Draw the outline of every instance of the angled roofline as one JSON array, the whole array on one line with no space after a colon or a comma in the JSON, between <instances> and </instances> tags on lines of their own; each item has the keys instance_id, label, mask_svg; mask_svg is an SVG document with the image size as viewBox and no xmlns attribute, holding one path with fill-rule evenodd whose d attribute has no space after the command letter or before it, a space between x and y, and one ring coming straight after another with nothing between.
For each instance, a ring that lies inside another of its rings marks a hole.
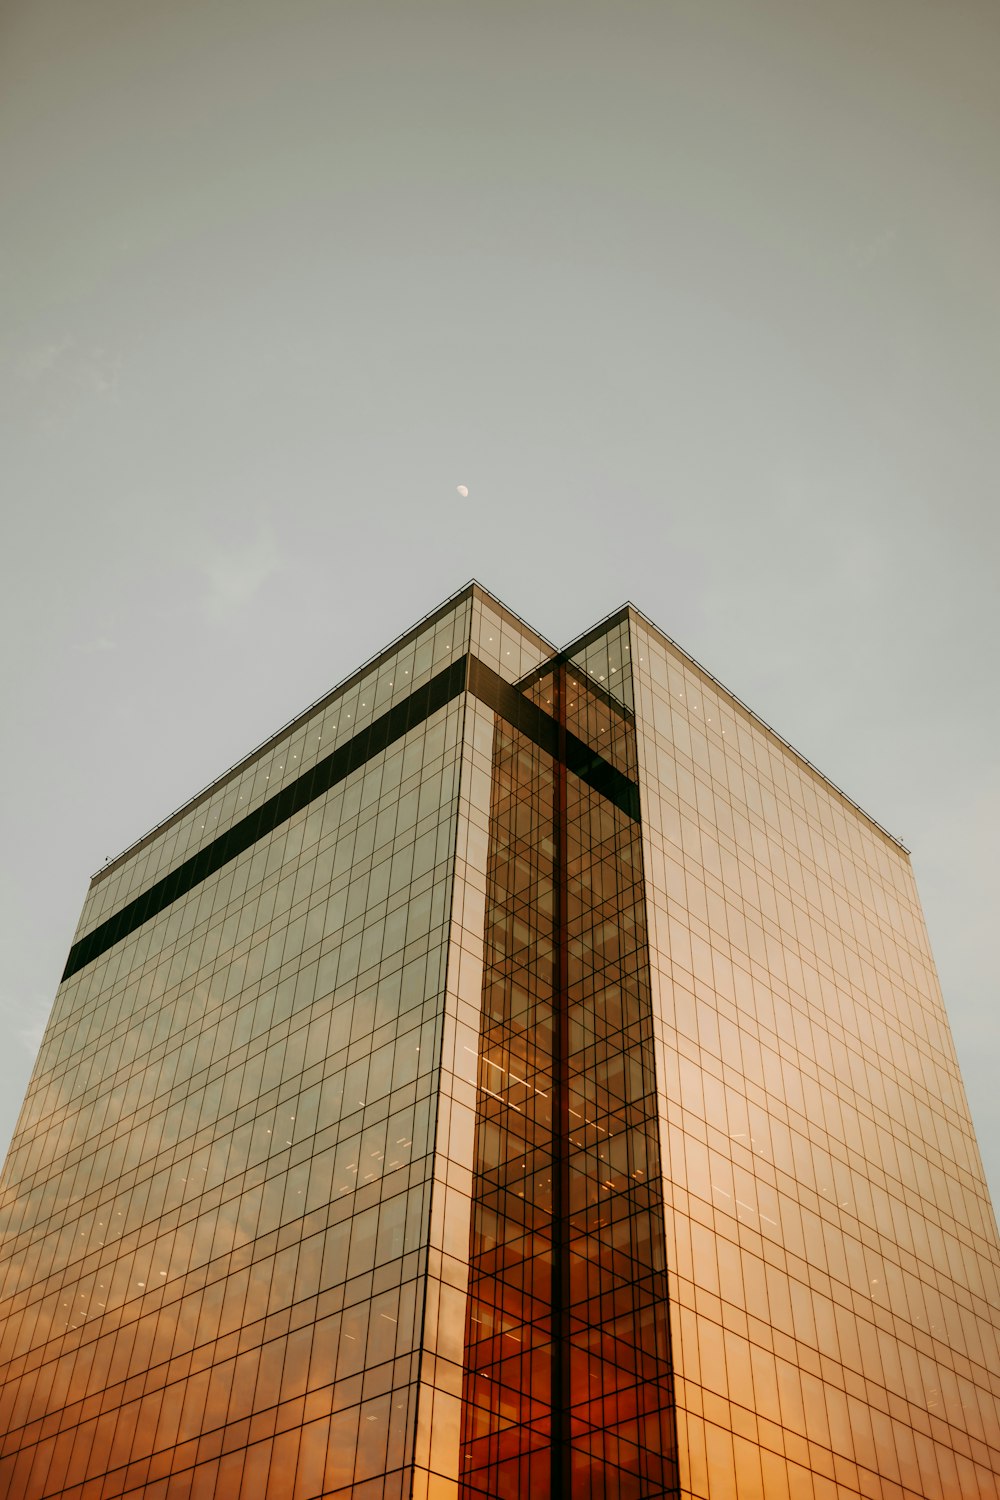
<instances>
[{"instance_id":1,"label":"angled roofline","mask_svg":"<svg viewBox=\"0 0 1000 1500\"><path fill-rule=\"evenodd\" d=\"M343 694L379 663L466 600L479 599L552 658L583 650L589 642L631 615L652 631L816 777L908 857L910 850L735 694L629 600L579 634L561 649L541 634L474 577L270 735L93 874L91 888L166 831L213 792L220 789L319 710Z\"/></svg>"},{"instance_id":2,"label":"angled roofline","mask_svg":"<svg viewBox=\"0 0 1000 1500\"><path fill-rule=\"evenodd\" d=\"M582 651L594 640L608 633L628 617L631 606L628 602L612 611L574 638L562 648L561 654L569 658L570 654Z\"/></svg>"},{"instance_id":3,"label":"angled roofline","mask_svg":"<svg viewBox=\"0 0 1000 1500\"><path fill-rule=\"evenodd\" d=\"M857 812L873 827L909 858L911 852L901 839L891 833L803 754L679 644L631 602L627 601L618 613L627 612L661 639L702 677L776 741L830 790Z\"/></svg>"},{"instance_id":4,"label":"angled roofline","mask_svg":"<svg viewBox=\"0 0 1000 1500\"><path fill-rule=\"evenodd\" d=\"M531 638L536 645L554 656L559 648L549 639L543 636L532 626L477 580L473 578L460 593L468 592L474 597L478 597L524 634Z\"/></svg>"},{"instance_id":5,"label":"angled roofline","mask_svg":"<svg viewBox=\"0 0 1000 1500\"><path fill-rule=\"evenodd\" d=\"M909 858L911 851L902 840L888 830L757 713L630 600L626 601L576 637L558 653L565 658L584 649L594 639L614 628L625 618L634 618L660 638L703 678L745 714L772 739L776 741L824 785Z\"/></svg>"},{"instance_id":6,"label":"angled roofline","mask_svg":"<svg viewBox=\"0 0 1000 1500\"><path fill-rule=\"evenodd\" d=\"M320 696L241 758L100 868L91 878L91 887L98 883L159 836L212 793L221 788L243 771L248 765L275 745L321 708L345 692L375 666L381 658L399 649L411 639L479 590L486 593L473 579L453 594Z\"/></svg>"}]
</instances>

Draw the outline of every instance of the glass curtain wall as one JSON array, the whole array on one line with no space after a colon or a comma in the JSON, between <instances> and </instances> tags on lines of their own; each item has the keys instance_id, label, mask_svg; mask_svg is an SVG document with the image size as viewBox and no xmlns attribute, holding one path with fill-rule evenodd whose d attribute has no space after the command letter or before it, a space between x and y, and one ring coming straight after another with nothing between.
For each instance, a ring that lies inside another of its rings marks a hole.
<instances>
[{"instance_id":1,"label":"glass curtain wall","mask_svg":"<svg viewBox=\"0 0 1000 1500\"><path fill-rule=\"evenodd\" d=\"M856 1497L943 1500L997 1497L1000 1468L1000 1252L954 1050L906 852L647 622L633 614L632 640L658 1062L682 1495L688 1500L852 1500Z\"/></svg>"},{"instance_id":2,"label":"glass curtain wall","mask_svg":"<svg viewBox=\"0 0 1000 1500\"><path fill-rule=\"evenodd\" d=\"M556 1494L577 1500L666 1496L675 1492L676 1472L663 1229L640 843L636 818L600 789L607 768L635 783L635 732L627 709L564 657L523 684L524 695L545 713L555 732L548 745L498 719L495 731L480 1069L463 1412L462 1497ZM580 748L587 748L586 781L566 764L581 765Z\"/></svg>"},{"instance_id":3,"label":"glass curtain wall","mask_svg":"<svg viewBox=\"0 0 1000 1500\"><path fill-rule=\"evenodd\" d=\"M0 1206L3 1360L0 1370L0 1492L9 1500L185 1499L307 1500L323 1494L394 1500L410 1492L448 931L464 706L456 700L63 984L25 1109L33 1127L9 1162Z\"/></svg>"}]
</instances>

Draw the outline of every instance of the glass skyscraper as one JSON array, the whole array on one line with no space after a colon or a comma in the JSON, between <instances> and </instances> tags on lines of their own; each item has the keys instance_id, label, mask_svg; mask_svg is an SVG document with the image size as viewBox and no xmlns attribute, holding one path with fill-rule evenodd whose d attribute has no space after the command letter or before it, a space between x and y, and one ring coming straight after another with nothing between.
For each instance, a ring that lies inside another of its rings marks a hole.
<instances>
[{"instance_id":1,"label":"glass skyscraper","mask_svg":"<svg viewBox=\"0 0 1000 1500\"><path fill-rule=\"evenodd\" d=\"M470 585L99 873L90 888L0 1184L0 1494L9 1499L471 1500L475 1497L728 1500L959 1500L1000 1495L1000 1247L906 851L630 605L560 652L477 585Z\"/></svg>"}]
</instances>

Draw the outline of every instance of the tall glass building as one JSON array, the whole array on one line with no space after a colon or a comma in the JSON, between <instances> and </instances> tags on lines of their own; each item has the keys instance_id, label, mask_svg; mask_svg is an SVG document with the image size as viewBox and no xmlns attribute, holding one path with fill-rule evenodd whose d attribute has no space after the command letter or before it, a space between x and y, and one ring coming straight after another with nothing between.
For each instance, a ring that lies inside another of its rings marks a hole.
<instances>
[{"instance_id":1,"label":"tall glass building","mask_svg":"<svg viewBox=\"0 0 1000 1500\"><path fill-rule=\"evenodd\" d=\"M0 1185L0 1494L11 1499L472 1500L476 1497L636 1500L963 1500L1000 1495L998 1237L906 851L631 606L559 652L477 585L467 587L97 875L91 885Z\"/></svg>"}]
</instances>

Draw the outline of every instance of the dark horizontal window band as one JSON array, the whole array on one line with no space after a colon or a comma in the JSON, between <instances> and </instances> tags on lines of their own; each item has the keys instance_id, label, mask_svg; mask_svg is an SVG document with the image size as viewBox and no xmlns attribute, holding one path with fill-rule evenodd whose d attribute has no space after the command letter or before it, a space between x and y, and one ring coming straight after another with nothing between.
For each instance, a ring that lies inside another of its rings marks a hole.
<instances>
[{"instance_id":1,"label":"dark horizontal window band","mask_svg":"<svg viewBox=\"0 0 1000 1500\"><path fill-rule=\"evenodd\" d=\"M65 980L253 845L460 694L466 687L468 657L463 656L363 729L184 862L73 945L61 979Z\"/></svg>"},{"instance_id":2,"label":"dark horizontal window band","mask_svg":"<svg viewBox=\"0 0 1000 1500\"><path fill-rule=\"evenodd\" d=\"M554 757L559 754L559 727L556 720L476 658L469 657L469 691L540 748ZM567 769L617 806L635 821L639 821L639 790L637 785L579 738L567 731L565 735L565 764Z\"/></svg>"},{"instance_id":3,"label":"dark horizontal window band","mask_svg":"<svg viewBox=\"0 0 1000 1500\"><path fill-rule=\"evenodd\" d=\"M528 701L476 658L464 655L351 738L119 910L72 946L61 980L65 981L279 826L468 689L483 702L551 754L557 754L558 728L554 720ZM575 737L566 734L567 767L634 818L638 819L638 787Z\"/></svg>"}]
</instances>

